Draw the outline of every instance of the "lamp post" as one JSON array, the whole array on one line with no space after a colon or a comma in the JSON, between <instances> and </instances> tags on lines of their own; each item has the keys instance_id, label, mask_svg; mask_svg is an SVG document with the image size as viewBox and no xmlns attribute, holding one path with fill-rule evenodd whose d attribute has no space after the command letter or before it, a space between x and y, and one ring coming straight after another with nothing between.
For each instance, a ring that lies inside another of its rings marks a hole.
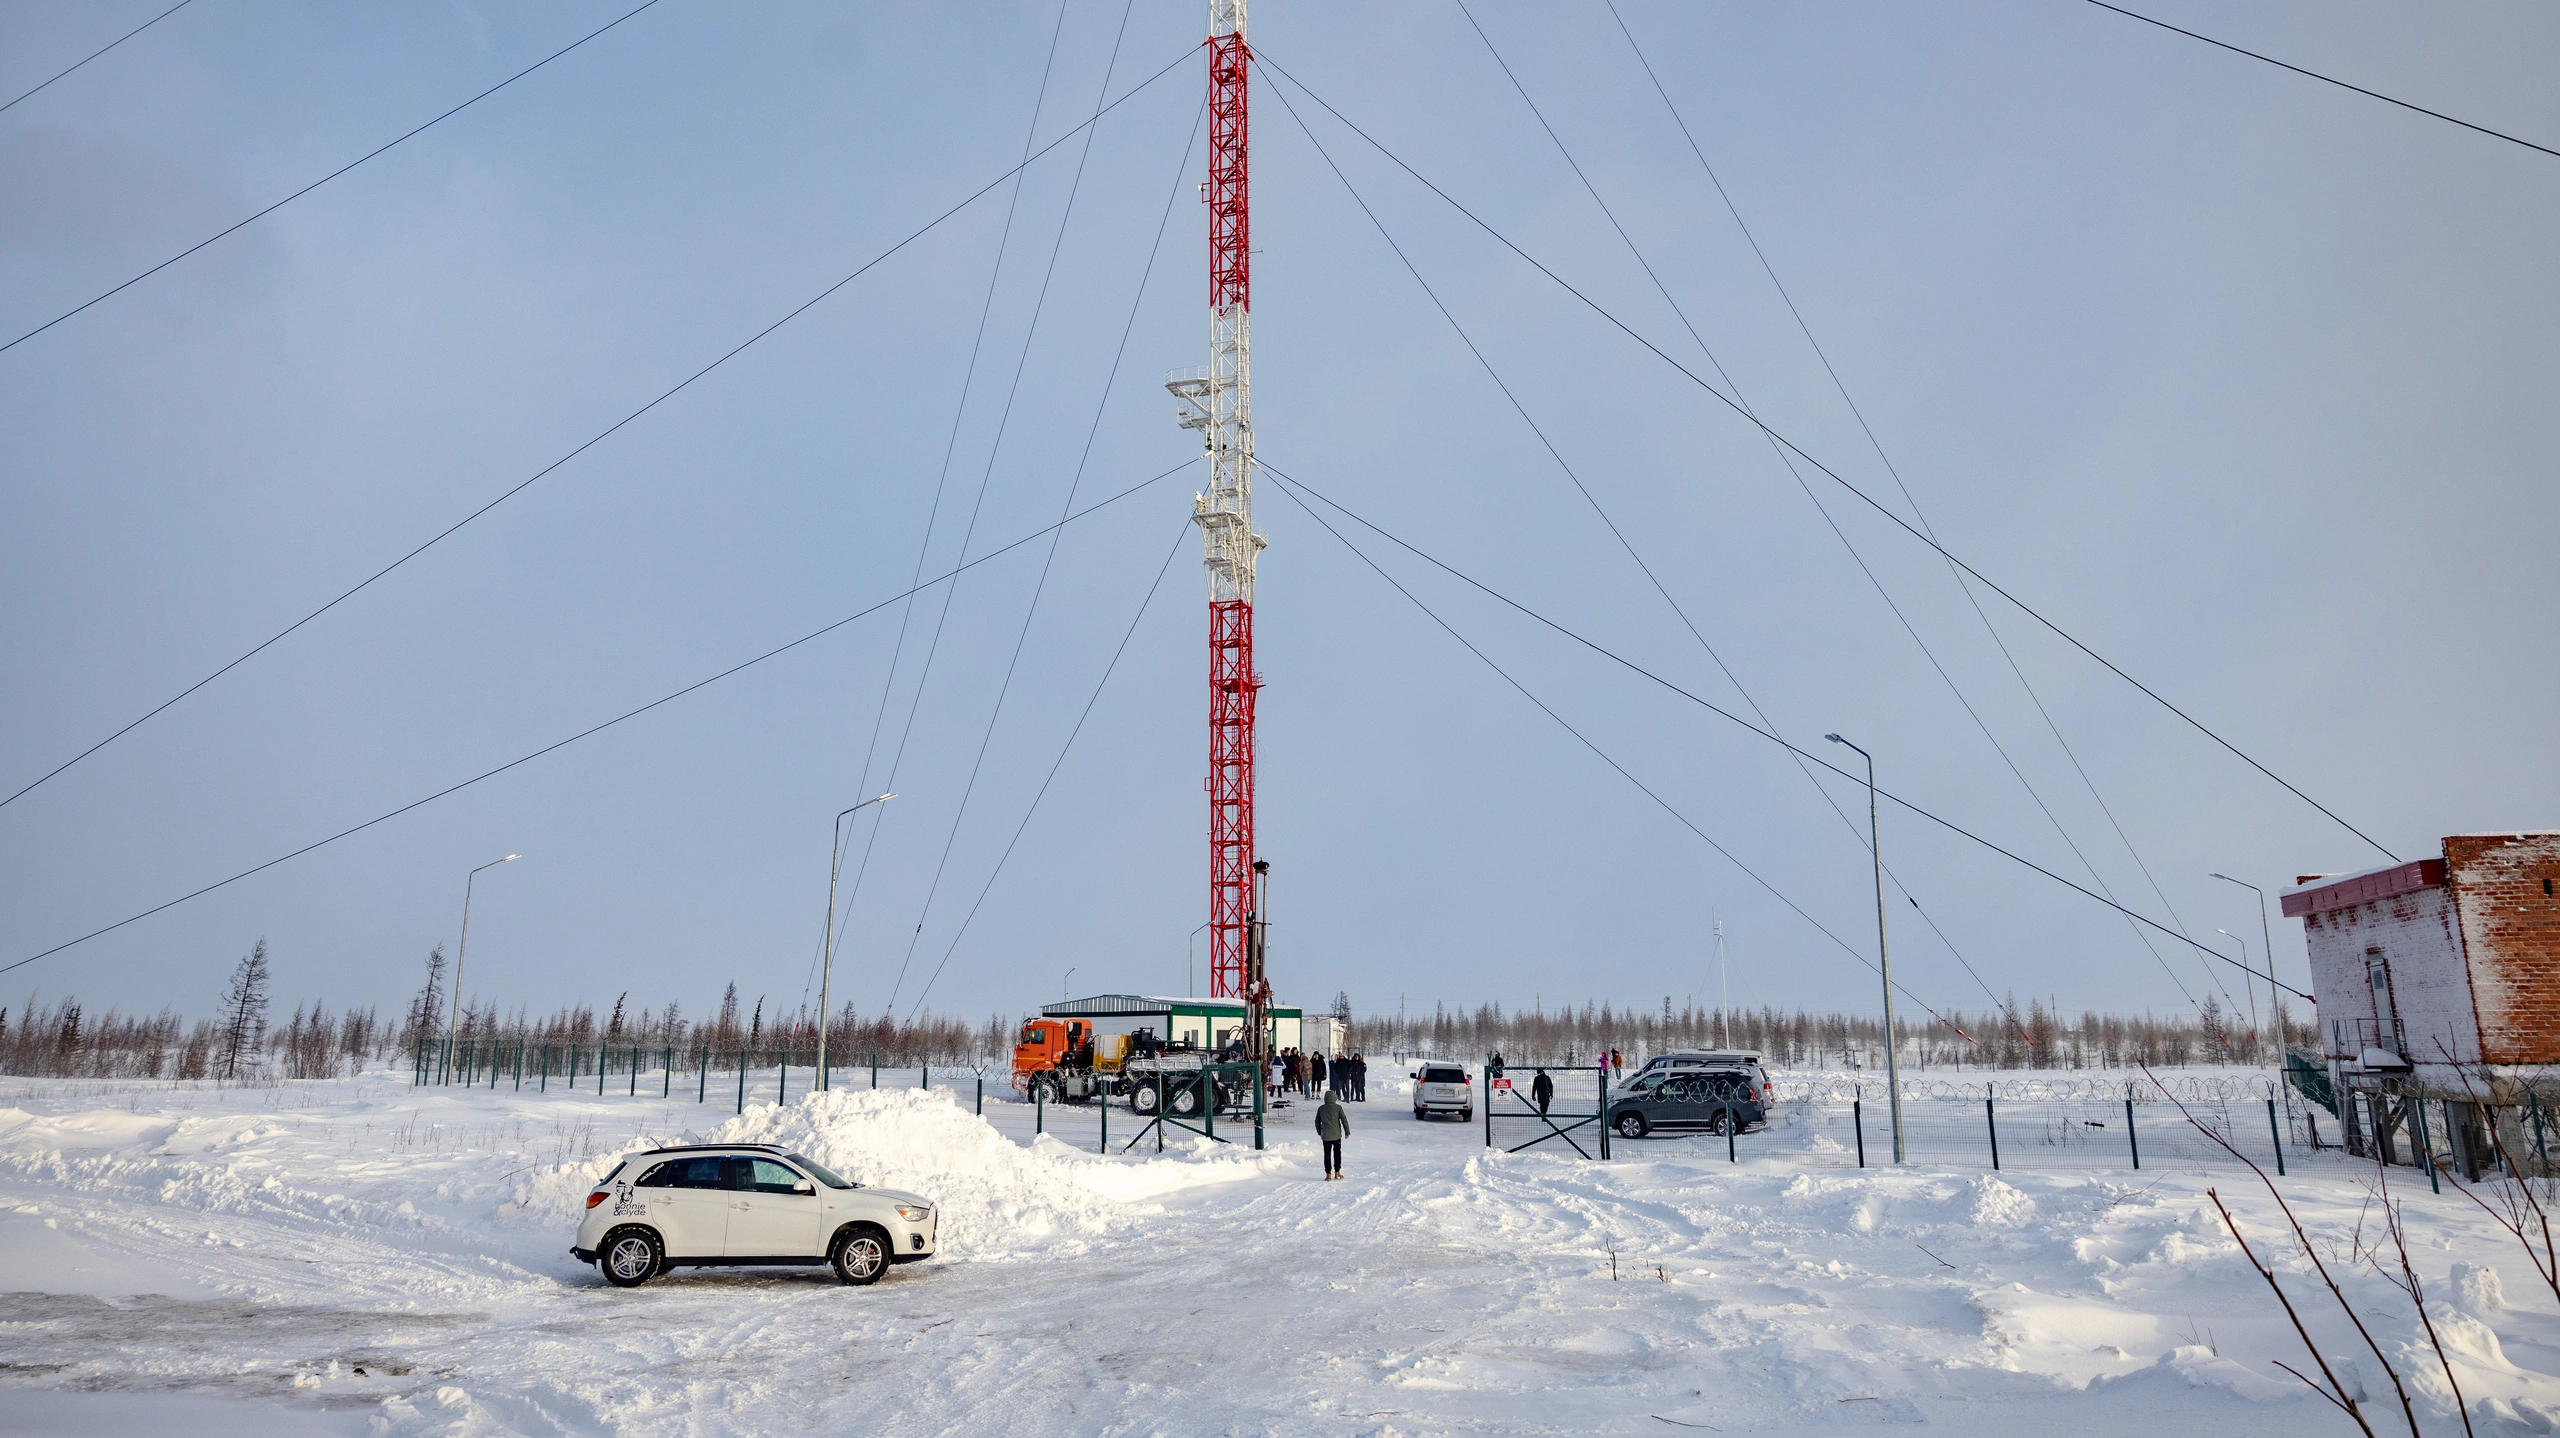
<instances>
[{"instance_id":1,"label":"lamp post","mask_svg":"<svg viewBox=\"0 0 2560 1438\"><path fill-rule=\"evenodd\" d=\"M479 872L519 858L515 853L470 870L466 877L466 899L462 919L461 936L457 946L452 997L452 1006L445 1043L445 1056L449 1074L455 1030L458 1026L458 1009L462 986L463 966L467 951L468 922L473 881Z\"/></svg>"},{"instance_id":2,"label":"lamp post","mask_svg":"<svg viewBox=\"0 0 2560 1438\"><path fill-rule=\"evenodd\" d=\"M2210 877L2250 889L2257 897L2262 923L2262 950L2267 956L2271 998L2274 1011L2271 1017L2275 1032L2274 1043L2275 1052L2280 1064L2283 1051L2283 1018L2281 993L2274 980L2271 932L2264 891L2257 886L2215 871Z\"/></svg>"},{"instance_id":3,"label":"lamp post","mask_svg":"<svg viewBox=\"0 0 2560 1438\"><path fill-rule=\"evenodd\" d=\"M1196 996L1196 938L1209 927L1209 922L1205 922L1193 930L1190 936L1186 970L1186 984L1183 992L1185 997Z\"/></svg>"},{"instance_id":4,"label":"lamp post","mask_svg":"<svg viewBox=\"0 0 2560 1438\"><path fill-rule=\"evenodd\" d=\"M829 890L823 941L820 1013L816 1063L816 1088L822 1090L829 1088L827 1046L833 951L835 946L834 924L836 891L842 850L841 826L844 819L863 808L896 797L895 793L884 793L843 810L835 817L832 840Z\"/></svg>"},{"instance_id":5,"label":"lamp post","mask_svg":"<svg viewBox=\"0 0 2560 1438\"><path fill-rule=\"evenodd\" d=\"M1067 1000L1069 993L1069 983L1077 967L1071 966L1062 977L1062 1003Z\"/></svg>"},{"instance_id":6,"label":"lamp post","mask_svg":"<svg viewBox=\"0 0 2560 1438\"><path fill-rule=\"evenodd\" d=\"M2232 938L2241 948L2242 956L2241 964L2244 972L2244 983L2251 996L2253 1034L2258 1032L2258 1015L2255 1002L2255 984L2248 979L2249 972L2247 962L2249 952L2244 939L2232 934L2227 930L2218 928L2216 932L2226 937Z\"/></svg>"},{"instance_id":7,"label":"lamp post","mask_svg":"<svg viewBox=\"0 0 2560 1438\"><path fill-rule=\"evenodd\" d=\"M1873 857L1879 939L1879 968L1882 981L1889 1099L1895 1164L1906 1162L1906 1155L1898 1079L1897 1038L1893 1009L1887 930L1873 757L1866 751L1835 733L1826 735L1826 739L1851 749L1867 761L1867 785L1870 791L1871 853Z\"/></svg>"}]
</instances>

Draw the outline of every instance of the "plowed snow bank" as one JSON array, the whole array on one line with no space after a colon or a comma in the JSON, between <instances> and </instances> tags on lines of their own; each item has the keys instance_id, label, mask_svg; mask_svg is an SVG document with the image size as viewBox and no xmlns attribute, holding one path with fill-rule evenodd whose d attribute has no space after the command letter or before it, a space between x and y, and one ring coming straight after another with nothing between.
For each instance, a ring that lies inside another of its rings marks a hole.
<instances>
[{"instance_id":1,"label":"plowed snow bank","mask_svg":"<svg viewBox=\"0 0 2560 1438\"><path fill-rule=\"evenodd\" d=\"M756 1108L715 1128L706 1141L772 1143L805 1155L860 1183L917 1192L941 1206L940 1236L944 1258L998 1259L1082 1249L1086 1240L1119 1231L1163 1210L1160 1199L1184 1190L1272 1173L1284 1162L1277 1154L1186 1135L1186 1145L1140 1162L1101 1159L1046 1138L1026 1150L962 1107L951 1090L834 1090L775 1107Z\"/></svg>"}]
</instances>

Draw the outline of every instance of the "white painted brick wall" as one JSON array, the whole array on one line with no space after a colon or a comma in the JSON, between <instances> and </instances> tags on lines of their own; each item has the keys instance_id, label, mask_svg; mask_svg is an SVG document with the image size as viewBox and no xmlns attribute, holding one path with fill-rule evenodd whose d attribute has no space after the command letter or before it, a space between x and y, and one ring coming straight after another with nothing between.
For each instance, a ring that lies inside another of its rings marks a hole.
<instances>
[{"instance_id":1,"label":"white painted brick wall","mask_svg":"<svg viewBox=\"0 0 2560 1438\"><path fill-rule=\"evenodd\" d=\"M2394 996L2412 1064L2443 1064L2447 1051L2458 1064L2480 1060L2479 1024L2451 890L2433 887L2394 897L2305 916L2305 935L2323 1049L2327 1057L2357 1058L2352 1046L2340 1053L2331 1019L2373 1020L2376 1016L2366 976L2367 948L2379 947L2390 963Z\"/></svg>"}]
</instances>

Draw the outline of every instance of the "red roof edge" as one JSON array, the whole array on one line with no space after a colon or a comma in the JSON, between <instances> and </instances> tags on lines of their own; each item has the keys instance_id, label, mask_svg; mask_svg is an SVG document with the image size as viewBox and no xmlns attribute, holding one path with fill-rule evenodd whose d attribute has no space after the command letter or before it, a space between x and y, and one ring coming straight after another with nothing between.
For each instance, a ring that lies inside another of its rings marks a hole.
<instances>
[{"instance_id":1,"label":"red roof edge","mask_svg":"<svg viewBox=\"0 0 2560 1438\"><path fill-rule=\"evenodd\" d=\"M2290 918L2358 905L2446 884L2447 866L2442 858L2429 858L2345 878L2333 883L2282 895L2281 904L2283 914Z\"/></svg>"}]
</instances>

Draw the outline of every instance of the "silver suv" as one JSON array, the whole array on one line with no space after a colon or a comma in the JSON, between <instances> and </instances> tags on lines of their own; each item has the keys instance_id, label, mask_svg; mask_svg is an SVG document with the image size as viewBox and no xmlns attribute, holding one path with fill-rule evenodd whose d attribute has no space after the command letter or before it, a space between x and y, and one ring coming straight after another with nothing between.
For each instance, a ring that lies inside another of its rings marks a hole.
<instances>
[{"instance_id":1,"label":"silver suv","mask_svg":"<svg viewBox=\"0 0 2560 1438\"><path fill-rule=\"evenodd\" d=\"M1747 1098L1765 1106L1774 1102L1774 1094L1759 1051L1733 1050L1684 1049L1669 1051L1655 1056L1627 1081L1628 1088L1647 1075L1670 1073L1719 1072L1740 1073L1748 1083Z\"/></svg>"},{"instance_id":2,"label":"silver suv","mask_svg":"<svg viewBox=\"0 0 2560 1438\"><path fill-rule=\"evenodd\" d=\"M1471 1077L1463 1067L1449 1064L1426 1064L1412 1072L1414 1087L1414 1115L1419 1121L1438 1113L1454 1113L1462 1121L1472 1118L1473 1097Z\"/></svg>"},{"instance_id":3,"label":"silver suv","mask_svg":"<svg viewBox=\"0 0 2560 1438\"><path fill-rule=\"evenodd\" d=\"M772 1145L701 1145L663 1148L626 1157L591 1193L570 1254L582 1262L595 1262L609 1283L629 1288L678 1266L830 1266L846 1284L874 1283L891 1265L930 1259L936 1250L936 1211L929 1201L913 1194L855 1184L807 1158Z\"/></svg>"}]
</instances>

